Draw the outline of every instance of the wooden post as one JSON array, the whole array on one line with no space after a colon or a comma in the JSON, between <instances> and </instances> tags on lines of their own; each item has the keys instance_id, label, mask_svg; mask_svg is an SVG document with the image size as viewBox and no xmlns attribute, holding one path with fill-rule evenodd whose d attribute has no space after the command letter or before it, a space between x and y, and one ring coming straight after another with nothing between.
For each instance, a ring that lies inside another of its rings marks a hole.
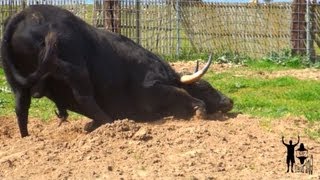
<instances>
[{"instance_id":1,"label":"wooden post","mask_svg":"<svg viewBox=\"0 0 320 180\"><path fill-rule=\"evenodd\" d=\"M311 35L311 40L310 38L311 44L311 62L315 63L316 61L316 56L314 44L316 42L315 40L316 32L315 15L315 10L317 3L317 1L316 0L312 0L312 2L310 14L311 28L310 27Z\"/></svg>"},{"instance_id":2,"label":"wooden post","mask_svg":"<svg viewBox=\"0 0 320 180\"><path fill-rule=\"evenodd\" d=\"M26 4L27 4L26 0L23 0L22 3L22 9L25 9L26 8Z\"/></svg>"},{"instance_id":3,"label":"wooden post","mask_svg":"<svg viewBox=\"0 0 320 180\"><path fill-rule=\"evenodd\" d=\"M293 0L292 7L292 26L291 33L292 53L295 54L305 54L306 52L306 23L305 19L306 9L306 1L304 0Z\"/></svg>"},{"instance_id":4,"label":"wooden post","mask_svg":"<svg viewBox=\"0 0 320 180\"><path fill-rule=\"evenodd\" d=\"M120 33L120 24L121 20L120 13L120 5L119 0L104 0L103 6L104 8L104 19L105 17L104 24L106 29L113 32Z\"/></svg>"}]
</instances>

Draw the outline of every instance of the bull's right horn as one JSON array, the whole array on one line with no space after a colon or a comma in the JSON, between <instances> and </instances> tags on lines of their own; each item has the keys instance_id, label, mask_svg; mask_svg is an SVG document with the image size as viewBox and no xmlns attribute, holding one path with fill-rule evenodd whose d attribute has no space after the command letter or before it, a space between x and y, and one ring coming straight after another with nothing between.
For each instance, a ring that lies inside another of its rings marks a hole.
<instances>
[{"instance_id":1,"label":"bull's right horn","mask_svg":"<svg viewBox=\"0 0 320 180\"><path fill-rule=\"evenodd\" d=\"M209 59L204 68L196 72L191 75L184 75L180 78L180 82L186 84L191 84L200 80L202 76L206 73L210 66L212 61L212 54L210 54Z\"/></svg>"}]
</instances>

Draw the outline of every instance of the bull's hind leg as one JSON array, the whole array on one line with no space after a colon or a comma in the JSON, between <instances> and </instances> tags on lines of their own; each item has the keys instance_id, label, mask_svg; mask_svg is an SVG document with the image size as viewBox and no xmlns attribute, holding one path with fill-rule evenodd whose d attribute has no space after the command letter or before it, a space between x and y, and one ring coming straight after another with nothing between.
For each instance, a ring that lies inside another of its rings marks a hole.
<instances>
[{"instance_id":1,"label":"bull's hind leg","mask_svg":"<svg viewBox=\"0 0 320 180\"><path fill-rule=\"evenodd\" d=\"M206 115L205 107L205 103L198 99L191 96L188 92L181 88L178 88L174 86L157 84L151 87L145 88L139 92L139 98L141 98L139 105L148 112L148 111L152 113L157 113L167 115L172 115L178 118L185 118L183 119L189 118L196 114L202 118Z\"/></svg>"},{"instance_id":2,"label":"bull's hind leg","mask_svg":"<svg viewBox=\"0 0 320 180\"><path fill-rule=\"evenodd\" d=\"M52 73L53 76L66 81L69 85L72 90L73 95L78 104L79 108L78 112L94 120L85 126L86 131L90 132L94 130L103 124L112 122L112 118L105 113L98 105L94 97L93 88L91 84L89 75L86 69L78 67L67 62L65 62L59 59L56 63L57 67L55 72Z\"/></svg>"},{"instance_id":3,"label":"bull's hind leg","mask_svg":"<svg viewBox=\"0 0 320 180\"><path fill-rule=\"evenodd\" d=\"M45 88L46 84L44 79L42 79L33 86L31 88L31 93L32 97L37 98L41 98L44 96L51 97L51 100L54 101L54 102L57 108L57 111L55 111L56 116L59 118L59 122L58 126L61 126L62 123L67 122L68 115L66 106L62 104L64 104L65 103L55 101L57 99L53 98L52 98L51 94L46 91Z\"/></svg>"},{"instance_id":4,"label":"bull's hind leg","mask_svg":"<svg viewBox=\"0 0 320 180\"><path fill-rule=\"evenodd\" d=\"M14 91L15 95L15 110L18 121L19 128L21 136L22 137L28 136L29 135L28 130L27 123L28 125L28 112L30 107L31 99L30 91L27 89L21 89L17 90L17 89Z\"/></svg>"}]
</instances>

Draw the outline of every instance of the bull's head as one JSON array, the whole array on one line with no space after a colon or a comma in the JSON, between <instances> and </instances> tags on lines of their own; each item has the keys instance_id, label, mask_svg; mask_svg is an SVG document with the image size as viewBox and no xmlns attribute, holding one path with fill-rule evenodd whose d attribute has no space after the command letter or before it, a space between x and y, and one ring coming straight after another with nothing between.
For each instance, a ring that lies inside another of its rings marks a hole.
<instances>
[{"instance_id":1,"label":"bull's head","mask_svg":"<svg viewBox=\"0 0 320 180\"><path fill-rule=\"evenodd\" d=\"M229 98L213 87L206 81L201 79L202 76L206 73L209 68L212 61L212 56L210 55L209 59L205 66L200 70L198 71L196 67L196 72L190 75L185 75L181 76L180 80L183 85L182 87L192 96L203 101L205 103L206 107L206 112L209 114L214 113L219 111L223 112L227 112L231 110L233 107L233 101Z\"/></svg>"}]
</instances>

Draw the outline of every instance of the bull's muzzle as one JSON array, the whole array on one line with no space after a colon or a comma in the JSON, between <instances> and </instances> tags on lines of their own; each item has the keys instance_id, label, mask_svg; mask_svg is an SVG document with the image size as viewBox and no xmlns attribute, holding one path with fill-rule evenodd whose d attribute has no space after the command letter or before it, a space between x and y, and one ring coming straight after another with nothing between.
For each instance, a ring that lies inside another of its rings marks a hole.
<instances>
[{"instance_id":1,"label":"bull's muzzle","mask_svg":"<svg viewBox=\"0 0 320 180\"><path fill-rule=\"evenodd\" d=\"M228 98L223 98L225 99L222 99L220 103L222 108L221 107L221 112L226 113L233 109L234 104L233 100Z\"/></svg>"}]
</instances>

